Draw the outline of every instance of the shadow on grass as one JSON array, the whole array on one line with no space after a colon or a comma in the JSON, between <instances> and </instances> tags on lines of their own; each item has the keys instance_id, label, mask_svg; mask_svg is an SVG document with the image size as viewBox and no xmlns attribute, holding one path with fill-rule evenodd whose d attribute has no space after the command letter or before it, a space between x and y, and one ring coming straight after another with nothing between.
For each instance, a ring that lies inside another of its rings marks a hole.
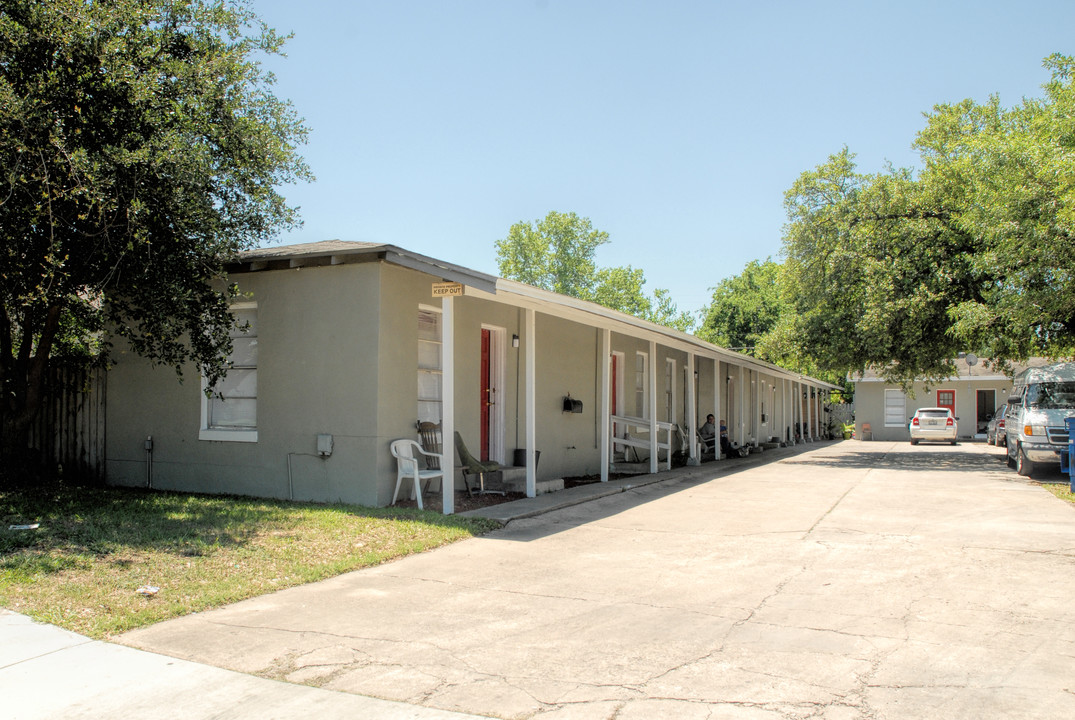
<instances>
[{"instance_id":1,"label":"shadow on grass","mask_svg":"<svg viewBox=\"0 0 1075 720\"><path fill-rule=\"evenodd\" d=\"M230 496L185 494L126 488L56 486L0 492L0 570L50 574L81 566L90 561L116 554L115 563L131 562L121 554L142 551L174 554L177 558L207 555L221 548L242 547L266 531L285 532L299 523L307 510L338 512L349 517L383 521L415 522L433 526L463 528L479 534L493 528L471 520L425 511L345 505L326 505ZM11 527L37 525L32 529L15 529Z\"/></svg>"}]
</instances>

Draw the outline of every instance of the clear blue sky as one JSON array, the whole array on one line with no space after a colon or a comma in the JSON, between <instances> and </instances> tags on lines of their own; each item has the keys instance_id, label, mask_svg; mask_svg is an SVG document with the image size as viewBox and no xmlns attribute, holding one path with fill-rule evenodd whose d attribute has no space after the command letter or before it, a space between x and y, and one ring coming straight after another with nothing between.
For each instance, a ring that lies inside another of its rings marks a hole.
<instances>
[{"instance_id":1,"label":"clear blue sky","mask_svg":"<svg viewBox=\"0 0 1075 720\"><path fill-rule=\"evenodd\" d=\"M754 259L778 258L784 221L783 193L798 176L847 144L865 173L918 162L910 146L933 105L998 94L1006 107L1038 95L1048 77L1040 61L1050 53L1075 54L1075 2L1061 1L738 2L594 0L254 0L253 7L272 28L295 33L284 59L272 59L277 95L291 100L312 131L304 152L317 182L283 189L290 202L301 206L305 226L278 239L286 243L339 239L388 243L497 275L494 244L515 222L536 220L552 210L576 212L610 235L611 243L598 251L598 264L640 266L647 277L646 291L667 287L681 310L696 311L708 303L712 287Z\"/></svg>"}]
</instances>

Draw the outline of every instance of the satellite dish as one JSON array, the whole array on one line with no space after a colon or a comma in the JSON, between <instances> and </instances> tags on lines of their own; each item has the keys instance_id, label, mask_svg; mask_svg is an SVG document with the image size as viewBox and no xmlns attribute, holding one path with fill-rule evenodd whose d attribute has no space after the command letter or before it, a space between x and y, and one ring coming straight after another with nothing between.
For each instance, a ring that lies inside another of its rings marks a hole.
<instances>
[{"instance_id":1,"label":"satellite dish","mask_svg":"<svg viewBox=\"0 0 1075 720\"><path fill-rule=\"evenodd\" d=\"M969 366L973 366L977 364L978 360L977 356L972 353L967 353L965 357L966 362Z\"/></svg>"}]
</instances>

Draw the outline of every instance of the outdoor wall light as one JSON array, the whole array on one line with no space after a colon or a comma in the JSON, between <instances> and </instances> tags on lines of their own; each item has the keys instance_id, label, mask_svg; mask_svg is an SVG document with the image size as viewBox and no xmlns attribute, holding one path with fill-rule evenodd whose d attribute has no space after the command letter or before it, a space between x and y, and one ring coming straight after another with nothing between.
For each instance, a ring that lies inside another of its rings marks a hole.
<instances>
[{"instance_id":1,"label":"outdoor wall light","mask_svg":"<svg viewBox=\"0 0 1075 720\"><path fill-rule=\"evenodd\" d=\"M512 347L517 348L518 348L520 344L520 340L518 335L513 333L512 338Z\"/></svg>"}]
</instances>

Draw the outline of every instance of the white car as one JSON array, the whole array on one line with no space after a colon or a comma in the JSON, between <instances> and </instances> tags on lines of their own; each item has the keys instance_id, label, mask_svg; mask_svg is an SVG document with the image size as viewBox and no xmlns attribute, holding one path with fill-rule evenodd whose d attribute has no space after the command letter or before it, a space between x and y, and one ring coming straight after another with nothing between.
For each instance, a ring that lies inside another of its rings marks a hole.
<instances>
[{"instance_id":1,"label":"white car","mask_svg":"<svg viewBox=\"0 0 1075 720\"><path fill-rule=\"evenodd\" d=\"M952 445L956 445L957 435L956 419L949 408L934 407L917 409L909 424L910 443L915 446L921 441L931 441L948 442Z\"/></svg>"}]
</instances>

